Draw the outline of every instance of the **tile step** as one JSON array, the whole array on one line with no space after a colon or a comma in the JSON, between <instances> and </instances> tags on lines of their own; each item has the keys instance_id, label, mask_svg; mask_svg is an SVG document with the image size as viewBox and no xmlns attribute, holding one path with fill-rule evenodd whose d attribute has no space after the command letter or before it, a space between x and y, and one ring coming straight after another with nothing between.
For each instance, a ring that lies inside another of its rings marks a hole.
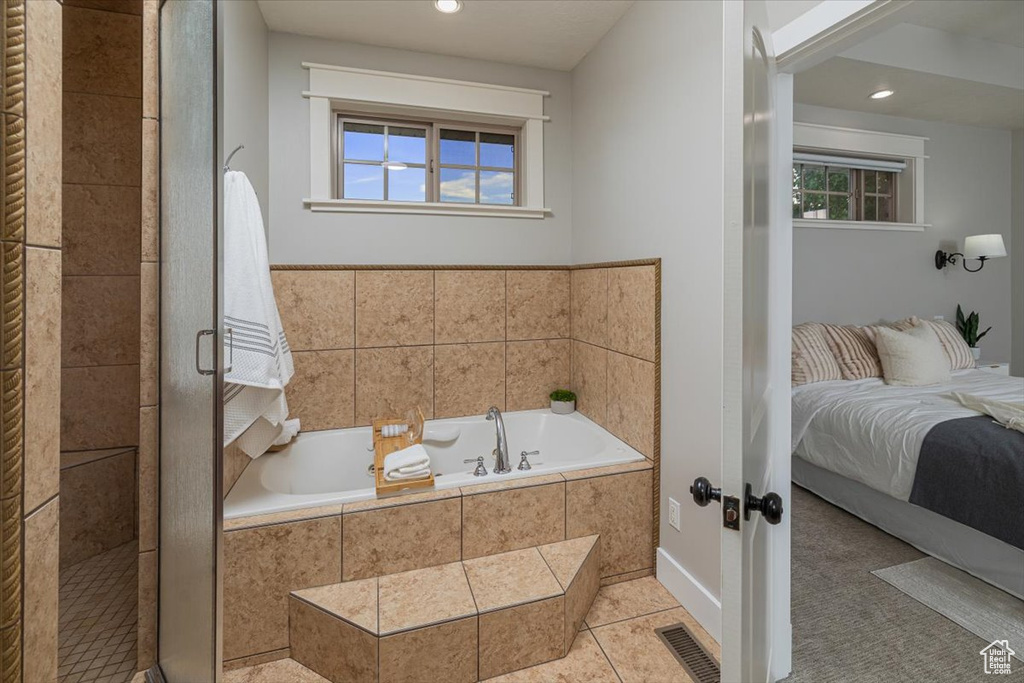
<instances>
[{"instance_id":1,"label":"tile step","mask_svg":"<svg viewBox=\"0 0 1024 683\"><path fill-rule=\"evenodd\" d=\"M420 680L477 681L566 656L597 593L600 581L600 537L595 535L423 569L294 591L289 596L289 633L292 658L335 683L364 681L384 683L409 676Z\"/></svg>"}]
</instances>

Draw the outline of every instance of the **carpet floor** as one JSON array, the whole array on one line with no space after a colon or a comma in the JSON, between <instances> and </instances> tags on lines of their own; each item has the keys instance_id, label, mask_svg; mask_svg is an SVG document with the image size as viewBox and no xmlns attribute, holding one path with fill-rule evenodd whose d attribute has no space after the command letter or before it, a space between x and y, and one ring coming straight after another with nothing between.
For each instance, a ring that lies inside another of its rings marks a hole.
<instances>
[{"instance_id":1,"label":"carpet floor","mask_svg":"<svg viewBox=\"0 0 1024 683\"><path fill-rule=\"evenodd\" d=\"M793 672L786 683L867 683L897 681L927 681L934 683L991 680L983 671L983 659L979 652L988 643L877 577L871 571L925 557L919 550L794 485L791 498L792 520L792 590ZM1015 661L1012 674L997 677L1003 683L1024 682L1024 666Z\"/></svg>"}]
</instances>

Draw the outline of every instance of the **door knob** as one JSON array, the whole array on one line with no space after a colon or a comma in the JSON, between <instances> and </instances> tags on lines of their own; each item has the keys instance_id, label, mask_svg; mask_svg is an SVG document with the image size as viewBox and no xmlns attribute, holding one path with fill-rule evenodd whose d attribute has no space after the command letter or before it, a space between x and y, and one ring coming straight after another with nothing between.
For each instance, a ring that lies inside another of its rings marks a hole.
<instances>
[{"instance_id":1,"label":"door knob","mask_svg":"<svg viewBox=\"0 0 1024 683\"><path fill-rule=\"evenodd\" d=\"M764 497L760 498L753 495L751 486L748 482L746 486L744 517L749 522L751 511L756 511L761 513L767 523L774 525L780 523L784 512L782 498L777 494L773 492L766 493Z\"/></svg>"},{"instance_id":2,"label":"door knob","mask_svg":"<svg viewBox=\"0 0 1024 683\"><path fill-rule=\"evenodd\" d=\"M721 501L721 488L713 488L709 480L704 477L698 477L689 489L696 504L702 507L706 506L712 501Z\"/></svg>"}]
</instances>

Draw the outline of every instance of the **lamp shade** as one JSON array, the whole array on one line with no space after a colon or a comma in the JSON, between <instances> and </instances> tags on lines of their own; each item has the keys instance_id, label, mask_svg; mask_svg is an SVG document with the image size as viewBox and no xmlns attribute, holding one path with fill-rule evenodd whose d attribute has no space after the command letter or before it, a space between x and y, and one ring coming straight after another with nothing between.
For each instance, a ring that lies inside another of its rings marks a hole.
<instances>
[{"instance_id":1,"label":"lamp shade","mask_svg":"<svg viewBox=\"0 0 1024 683\"><path fill-rule=\"evenodd\" d=\"M983 235L973 235L965 238L963 254L965 258L969 259L1005 257L1007 254L1001 234L985 234Z\"/></svg>"}]
</instances>

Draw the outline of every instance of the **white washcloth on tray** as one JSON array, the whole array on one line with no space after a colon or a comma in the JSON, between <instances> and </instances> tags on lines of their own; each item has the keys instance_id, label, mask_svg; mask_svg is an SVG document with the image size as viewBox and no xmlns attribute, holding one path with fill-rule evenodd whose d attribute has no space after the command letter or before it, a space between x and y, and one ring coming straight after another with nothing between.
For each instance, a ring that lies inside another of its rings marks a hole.
<instances>
[{"instance_id":1,"label":"white washcloth on tray","mask_svg":"<svg viewBox=\"0 0 1024 683\"><path fill-rule=\"evenodd\" d=\"M384 463L384 478L389 481L424 478L430 475L430 459L424 447L420 443L385 456Z\"/></svg>"},{"instance_id":2,"label":"white washcloth on tray","mask_svg":"<svg viewBox=\"0 0 1024 683\"><path fill-rule=\"evenodd\" d=\"M224 410L225 446L237 440L240 449L253 458L260 456L272 445L286 443L299 429L298 421L287 421L288 409L284 391L294 372L292 358L283 330L272 286L263 220L256 194L244 173L229 170L225 173L224 288L225 359L232 369L225 376Z\"/></svg>"}]
</instances>

